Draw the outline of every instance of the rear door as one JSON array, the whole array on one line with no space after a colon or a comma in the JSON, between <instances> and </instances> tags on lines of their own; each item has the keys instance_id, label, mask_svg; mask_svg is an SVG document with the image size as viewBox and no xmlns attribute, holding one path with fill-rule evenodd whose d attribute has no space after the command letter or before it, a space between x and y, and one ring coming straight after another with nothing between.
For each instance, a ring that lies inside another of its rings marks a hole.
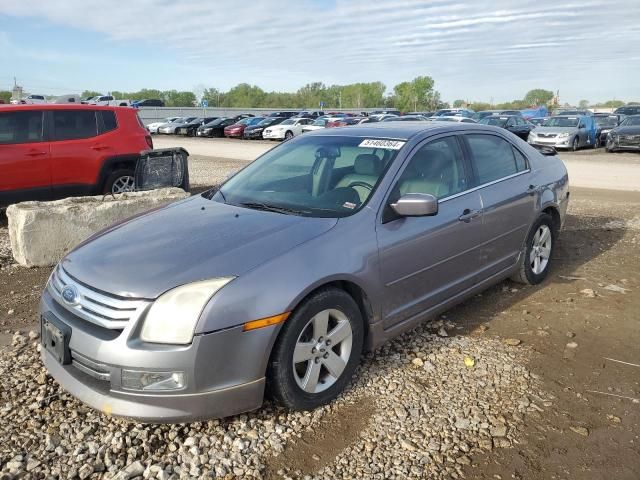
<instances>
[{"instance_id":1,"label":"rear door","mask_svg":"<svg viewBox=\"0 0 640 480\"><path fill-rule=\"evenodd\" d=\"M470 188L470 170L457 137L449 135L427 141L415 151L397 178L386 203L382 221L377 227L381 278L385 289L383 311L383 324L385 329L423 315L473 286L476 273L479 269L478 236L482 227L482 206L479 193ZM439 211L435 216L415 217L396 217L388 205L406 193L429 193L439 198Z\"/></svg>"},{"instance_id":2,"label":"rear door","mask_svg":"<svg viewBox=\"0 0 640 480\"><path fill-rule=\"evenodd\" d=\"M27 200L47 200L51 194L51 166L50 147L46 139L44 112L40 110L0 111L0 204L4 204Z\"/></svg>"},{"instance_id":3,"label":"rear door","mask_svg":"<svg viewBox=\"0 0 640 480\"><path fill-rule=\"evenodd\" d=\"M480 247L481 279L488 278L512 267L516 262L524 241L535 215L537 185L533 185L532 174L526 158L520 150L499 135L485 133L470 133L463 136L470 154L475 182L483 204L483 219L481 233L477 238Z\"/></svg>"},{"instance_id":4,"label":"rear door","mask_svg":"<svg viewBox=\"0 0 640 480\"><path fill-rule=\"evenodd\" d=\"M97 182L100 169L104 158L112 152L110 145L98 137L98 126L96 110L87 109L53 110L49 112L51 129L51 155L53 194L59 197L67 195L86 194L93 193L93 187Z\"/></svg>"}]
</instances>

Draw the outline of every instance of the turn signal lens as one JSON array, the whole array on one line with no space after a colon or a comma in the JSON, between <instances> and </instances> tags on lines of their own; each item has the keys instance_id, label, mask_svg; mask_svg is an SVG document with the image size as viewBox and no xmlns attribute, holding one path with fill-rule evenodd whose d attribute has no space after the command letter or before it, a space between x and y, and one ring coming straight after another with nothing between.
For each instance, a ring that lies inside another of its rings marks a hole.
<instances>
[{"instance_id":1,"label":"turn signal lens","mask_svg":"<svg viewBox=\"0 0 640 480\"><path fill-rule=\"evenodd\" d=\"M283 322L287 319L291 312L282 313L282 314L252 321L244 324L243 331L248 331L266 327L278 324Z\"/></svg>"}]
</instances>

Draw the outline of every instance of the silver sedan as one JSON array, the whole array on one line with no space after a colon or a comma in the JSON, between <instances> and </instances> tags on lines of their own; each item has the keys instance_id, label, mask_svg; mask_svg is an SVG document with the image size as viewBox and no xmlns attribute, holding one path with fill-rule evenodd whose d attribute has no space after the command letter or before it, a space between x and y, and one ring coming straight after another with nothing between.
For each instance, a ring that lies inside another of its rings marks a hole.
<instances>
[{"instance_id":1,"label":"silver sedan","mask_svg":"<svg viewBox=\"0 0 640 480\"><path fill-rule=\"evenodd\" d=\"M384 122L310 132L271 149L220 187L114 225L84 242L62 260L49 280L41 301L43 361L50 374L68 391L91 406L106 413L151 422L180 422L231 415L261 407L265 392L290 409L311 409L331 401L347 387L363 353L508 277L527 284L542 283L552 266L553 255L570 197L567 173L561 159L543 154L504 129L468 123Z\"/></svg>"}]
</instances>

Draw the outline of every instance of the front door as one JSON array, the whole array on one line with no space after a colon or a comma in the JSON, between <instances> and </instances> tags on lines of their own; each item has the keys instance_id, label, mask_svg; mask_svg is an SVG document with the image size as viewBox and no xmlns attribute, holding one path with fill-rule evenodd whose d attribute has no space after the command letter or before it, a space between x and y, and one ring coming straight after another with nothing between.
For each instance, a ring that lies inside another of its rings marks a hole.
<instances>
[{"instance_id":1,"label":"front door","mask_svg":"<svg viewBox=\"0 0 640 480\"><path fill-rule=\"evenodd\" d=\"M377 227L381 278L385 291L385 302L383 306L383 325L386 330L397 324L425 315L432 309L473 286L474 278L479 266L476 236L482 224L482 205L478 192L469 190L470 182L469 169L457 136L445 136L428 142L418 148L403 169L390 193L383 219ZM406 193L429 193L439 198L439 210L436 215L421 217L396 217L388 205Z\"/></svg>"}]
</instances>

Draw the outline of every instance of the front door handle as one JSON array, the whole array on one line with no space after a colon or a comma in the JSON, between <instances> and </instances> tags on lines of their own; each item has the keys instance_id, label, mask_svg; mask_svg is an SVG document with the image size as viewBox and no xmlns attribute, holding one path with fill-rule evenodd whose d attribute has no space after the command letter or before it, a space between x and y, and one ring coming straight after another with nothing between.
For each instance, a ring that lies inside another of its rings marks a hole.
<instances>
[{"instance_id":1,"label":"front door handle","mask_svg":"<svg viewBox=\"0 0 640 480\"><path fill-rule=\"evenodd\" d=\"M481 210L476 210L466 209L462 212L464 213L459 217L459 221L464 221L462 222L468 223L473 219L477 217L481 214Z\"/></svg>"},{"instance_id":2,"label":"front door handle","mask_svg":"<svg viewBox=\"0 0 640 480\"><path fill-rule=\"evenodd\" d=\"M31 150L26 153L27 156L38 156L45 155L48 153L45 151Z\"/></svg>"},{"instance_id":3,"label":"front door handle","mask_svg":"<svg viewBox=\"0 0 640 480\"><path fill-rule=\"evenodd\" d=\"M109 147L105 145L92 145L91 148L98 151L108 149Z\"/></svg>"}]
</instances>

